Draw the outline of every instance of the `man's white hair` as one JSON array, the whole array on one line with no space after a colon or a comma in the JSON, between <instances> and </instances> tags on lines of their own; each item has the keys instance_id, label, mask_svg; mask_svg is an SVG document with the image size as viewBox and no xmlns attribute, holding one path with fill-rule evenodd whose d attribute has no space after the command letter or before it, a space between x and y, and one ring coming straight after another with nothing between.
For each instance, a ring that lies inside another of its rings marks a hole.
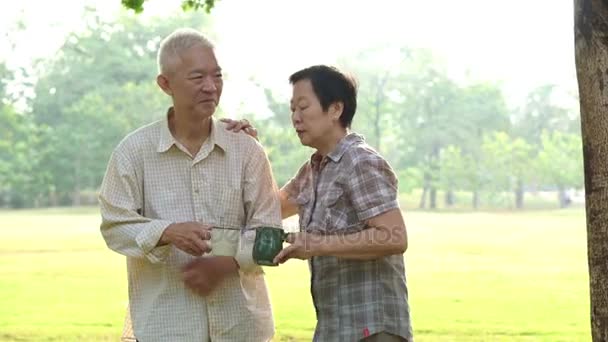
<instances>
[{"instance_id":1,"label":"man's white hair","mask_svg":"<svg viewBox=\"0 0 608 342\"><path fill-rule=\"evenodd\" d=\"M196 45L200 45L204 47L214 48L213 43L197 30L186 28L179 28L161 41L157 57L158 71L161 74L166 75L171 72L173 68L179 61L181 53L190 48Z\"/></svg>"}]
</instances>

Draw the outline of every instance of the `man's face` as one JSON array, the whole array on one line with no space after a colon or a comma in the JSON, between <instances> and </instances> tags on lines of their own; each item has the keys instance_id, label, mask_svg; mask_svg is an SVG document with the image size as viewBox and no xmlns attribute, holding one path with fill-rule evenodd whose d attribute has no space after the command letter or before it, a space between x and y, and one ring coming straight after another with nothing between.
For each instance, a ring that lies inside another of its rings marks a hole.
<instances>
[{"instance_id":1,"label":"man's face","mask_svg":"<svg viewBox=\"0 0 608 342\"><path fill-rule=\"evenodd\" d=\"M187 50L183 51L177 59L171 74L167 76L172 97L176 108L183 109L200 117L204 118L212 116L215 111L220 99L223 87L223 82L221 69L217 62L213 49L199 45L195 45Z\"/></svg>"},{"instance_id":2,"label":"man's face","mask_svg":"<svg viewBox=\"0 0 608 342\"><path fill-rule=\"evenodd\" d=\"M331 130L335 128L336 123L328 112L323 111L321 104L313 89L311 82L307 79L303 79L293 84L293 90L291 102L292 123L300 140L303 145L317 148L323 145L330 134Z\"/></svg>"}]
</instances>

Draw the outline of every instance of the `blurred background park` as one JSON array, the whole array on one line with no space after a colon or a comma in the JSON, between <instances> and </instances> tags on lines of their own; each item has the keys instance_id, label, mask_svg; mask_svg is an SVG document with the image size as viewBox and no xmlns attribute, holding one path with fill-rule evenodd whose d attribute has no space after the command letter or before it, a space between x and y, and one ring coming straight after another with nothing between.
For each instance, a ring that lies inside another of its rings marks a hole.
<instances>
[{"instance_id":1,"label":"blurred background park","mask_svg":"<svg viewBox=\"0 0 608 342\"><path fill-rule=\"evenodd\" d=\"M288 75L300 68L319 63L335 65L353 74L359 82L359 107L352 127L389 160L399 177L401 203L411 237L406 259L414 328L418 341L585 341L589 339L588 277L586 256L582 150L574 60L572 2L564 0L510 1L485 0L363 1L220 0L209 14L203 10L182 12L179 0L148 0L140 15L123 8L119 0L50 1L0 4L0 212L0 341L115 341L119 337L127 301L125 259L106 248L100 235L96 195L111 151L129 131L162 117L170 101L156 86L156 53L160 39L178 27L197 27L215 40L226 80L219 117L247 118L257 127L280 187L292 176L312 151L301 146L290 124ZM315 314L308 295L309 281L306 263L293 262L268 271L277 325L277 340L311 340Z\"/></svg>"}]
</instances>

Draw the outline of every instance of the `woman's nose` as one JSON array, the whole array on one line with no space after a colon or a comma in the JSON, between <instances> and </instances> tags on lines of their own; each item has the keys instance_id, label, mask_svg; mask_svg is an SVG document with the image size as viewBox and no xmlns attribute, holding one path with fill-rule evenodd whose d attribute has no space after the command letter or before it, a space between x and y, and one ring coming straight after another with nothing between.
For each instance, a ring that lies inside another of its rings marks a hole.
<instances>
[{"instance_id":1,"label":"woman's nose","mask_svg":"<svg viewBox=\"0 0 608 342\"><path fill-rule=\"evenodd\" d=\"M299 113L297 111L293 111L291 116L293 124L294 123L299 123L301 121L301 117Z\"/></svg>"}]
</instances>

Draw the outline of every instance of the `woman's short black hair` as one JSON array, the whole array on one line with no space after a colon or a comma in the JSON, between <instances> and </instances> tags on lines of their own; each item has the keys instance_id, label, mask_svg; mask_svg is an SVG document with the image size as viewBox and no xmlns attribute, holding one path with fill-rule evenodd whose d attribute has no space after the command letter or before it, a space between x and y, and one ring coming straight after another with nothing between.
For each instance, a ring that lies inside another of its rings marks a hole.
<instances>
[{"instance_id":1,"label":"woman's short black hair","mask_svg":"<svg viewBox=\"0 0 608 342\"><path fill-rule=\"evenodd\" d=\"M301 80L310 80L313 90L319 101L323 110L327 111L330 105L337 102L343 102L343 111L340 117L340 123L345 128L350 128L357 106L357 85L354 79L346 75L334 67L323 65L316 65L298 71L290 76L289 80L292 85Z\"/></svg>"}]
</instances>

